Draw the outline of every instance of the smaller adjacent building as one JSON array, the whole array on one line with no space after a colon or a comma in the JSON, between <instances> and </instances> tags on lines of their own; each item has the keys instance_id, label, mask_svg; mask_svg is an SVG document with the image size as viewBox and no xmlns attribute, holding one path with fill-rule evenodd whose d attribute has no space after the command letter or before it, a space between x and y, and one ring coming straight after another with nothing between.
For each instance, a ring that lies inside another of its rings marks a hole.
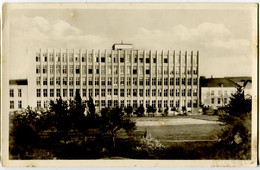
<instances>
[{"instance_id":1,"label":"smaller adjacent building","mask_svg":"<svg viewBox=\"0 0 260 170\"><path fill-rule=\"evenodd\" d=\"M225 77L239 85L240 86L244 89L244 94L246 98L251 98L252 96L252 78L250 77Z\"/></svg>"},{"instance_id":2,"label":"smaller adjacent building","mask_svg":"<svg viewBox=\"0 0 260 170\"><path fill-rule=\"evenodd\" d=\"M232 94L236 92L237 88L239 85L227 78L208 78L210 79L205 79L201 87L201 104L202 104L206 107L213 107L211 108L216 109L222 107L223 107L229 103L231 95Z\"/></svg>"},{"instance_id":3,"label":"smaller adjacent building","mask_svg":"<svg viewBox=\"0 0 260 170\"><path fill-rule=\"evenodd\" d=\"M21 79L17 80L9 80L9 97L10 105L9 103L10 112L12 112L18 110L18 111L22 109L27 107L28 105L27 100L28 102L28 83L27 79Z\"/></svg>"}]
</instances>

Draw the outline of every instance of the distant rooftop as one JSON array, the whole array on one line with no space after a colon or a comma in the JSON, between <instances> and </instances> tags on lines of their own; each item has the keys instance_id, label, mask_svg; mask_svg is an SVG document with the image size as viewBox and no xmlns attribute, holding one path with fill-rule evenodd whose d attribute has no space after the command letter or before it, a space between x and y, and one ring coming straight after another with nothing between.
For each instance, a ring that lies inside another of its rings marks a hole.
<instances>
[{"instance_id":1,"label":"distant rooftop","mask_svg":"<svg viewBox=\"0 0 260 170\"><path fill-rule=\"evenodd\" d=\"M18 79L14 80L9 80L9 85L28 85L28 83L27 79Z\"/></svg>"},{"instance_id":2,"label":"distant rooftop","mask_svg":"<svg viewBox=\"0 0 260 170\"><path fill-rule=\"evenodd\" d=\"M205 79L205 81L202 86L203 87L221 87L221 83L223 86L224 87L239 87L237 86L239 85L234 82L226 78L208 78L210 79Z\"/></svg>"},{"instance_id":3,"label":"distant rooftop","mask_svg":"<svg viewBox=\"0 0 260 170\"><path fill-rule=\"evenodd\" d=\"M123 40L121 43L117 43L113 44L112 49L115 50L123 50L132 49L133 47L133 45L128 43L123 43Z\"/></svg>"}]
</instances>

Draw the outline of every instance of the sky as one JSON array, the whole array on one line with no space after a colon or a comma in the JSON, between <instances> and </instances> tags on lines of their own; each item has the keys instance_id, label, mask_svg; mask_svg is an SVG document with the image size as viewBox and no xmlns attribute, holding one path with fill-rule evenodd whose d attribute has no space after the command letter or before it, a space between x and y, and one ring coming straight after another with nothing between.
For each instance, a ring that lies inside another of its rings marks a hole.
<instances>
[{"instance_id":1,"label":"sky","mask_svg":"<svg viewBox=\"0 0 260 170\"><path fill-rule=\"evenodd\" d=\"M255 13L254 8L227 8L219 9L209 8L195 9L191 8L187 9L121 9L93 9L75 8L71 9L67 8L57 8L49 9L44 7L40 9L12 9L8 14L9 48L8 56L10 60L10 78L26 78L26 69L24 68L28 59L27 54L28 49L43 48L66 48L70 49L74 48L78 49L82 48L87 49L111 49L112 45L119 42L132 43L135 49L154 50L181 50L185 51L198 50L200 53L200 75L208 77L241 76L252 76L252 45L254 47L252 31L255 27L253 18Z\"/></svg>"}]
</instances>

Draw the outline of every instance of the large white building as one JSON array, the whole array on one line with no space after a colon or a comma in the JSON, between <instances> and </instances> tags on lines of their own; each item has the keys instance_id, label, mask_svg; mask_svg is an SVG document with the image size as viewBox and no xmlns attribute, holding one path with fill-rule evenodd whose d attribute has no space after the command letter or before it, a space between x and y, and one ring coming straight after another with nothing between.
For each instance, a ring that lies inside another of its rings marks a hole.
<instances>
[{"instance_id":1,"label":"large white building","mask_svg":"<svg viewBox=\"0 0 260 170\"><path fill-rule=\"evenodd\" d=\"M136 108L141 105L146 106L151 105L158 108L173 107L180 108L186 106L187 110L193 111L198 109L199 105L199 51L172 51L174 50L165 51L137 50L133 49L132 44L114 44L111 50L63 49L41 49L29 51L28 76L28 93L27 104L33 107L48 107L49 100L54 100L62 96L63 101L74 97L76 91L80 92L82 99L87 101L91 95L98 110L104 107L119 106L132 106Z\"/></svg>"}]
</instances>

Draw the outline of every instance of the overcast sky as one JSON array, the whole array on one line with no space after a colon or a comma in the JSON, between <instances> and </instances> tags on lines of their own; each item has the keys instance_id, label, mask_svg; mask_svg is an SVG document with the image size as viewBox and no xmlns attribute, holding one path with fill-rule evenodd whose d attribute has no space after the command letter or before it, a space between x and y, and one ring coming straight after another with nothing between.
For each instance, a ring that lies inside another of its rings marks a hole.
<instances>
[{"instance_id":1,"label":"overcast sky","mask_svg":"<svg viewBox=\"0 0 260 170\"><path fill-rule=\"evenodd\" d=\"M252 30L254 25L252 20L254 13L253 9L246 8L244 9L188 9L184 10L176 9L85 9L19 9L11 10L8 19L10 22L10 38L9 38L11 50L9 56L12 63L10 66L11 70L10 78L26 78L26 70L24 67L27 61L27 50L31 48L70 48L101 49L111 49L113 43L118 43L122 40L126 43L132 43L135 49L156 50L200 50L200 75L217 77L230 76L251 76L252 69Z\"/></svg>"}]
</instances>

